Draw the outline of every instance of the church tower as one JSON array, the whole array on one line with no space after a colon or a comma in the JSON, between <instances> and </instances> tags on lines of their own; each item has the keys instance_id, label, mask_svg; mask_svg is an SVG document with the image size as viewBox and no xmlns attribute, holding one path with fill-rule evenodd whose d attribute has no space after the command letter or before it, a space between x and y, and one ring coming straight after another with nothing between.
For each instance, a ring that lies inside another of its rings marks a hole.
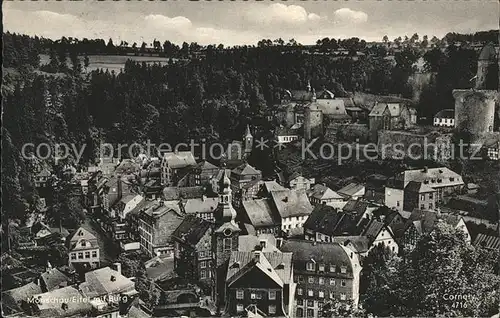
<instances>
[{"instance_id":1,"label":"church tower","mask_svg":"<svg viewBox=\"0 0 500 318\"><path fill-rule=\"evenodd\" d=\"M245 134L244 139L244 154L245 158L249 158L247 157L251 154L253 147L253 137L251 133L249 125L247 125Z\"/></svg>"},{"instance_id":2,"label":"church tower","mask_svg":"<svg viewBox=\"0 0 500 318\"><path fill-rule=\"evenodd\" d=\"M311 87L310 80L308 80L307 88L307 92L311 92Z\"/></svg>"},{"instance_id":3,"label":"church tower","mask_svg":"<svg viewBox=\"0 0 500 318\"><path fill-rule=\"evenodd\" d=\"M212 238L212 250L215 273L214 299L218 305L224 302L224 291L228 262L232 252L238 250L238 243L240 230L235 221L237 214L232 205L232 196L231 183L229 178L230 170L224 168L223 174L219 182L219 202L217 207L214 212L215 226Z\"/></svg>"}]
</instances>

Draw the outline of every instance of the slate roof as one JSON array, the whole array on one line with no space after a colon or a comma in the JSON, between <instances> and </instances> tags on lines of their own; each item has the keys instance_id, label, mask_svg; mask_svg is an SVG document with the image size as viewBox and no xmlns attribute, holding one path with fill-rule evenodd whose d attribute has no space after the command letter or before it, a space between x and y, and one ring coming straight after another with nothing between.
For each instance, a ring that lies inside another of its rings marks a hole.
<instances>
[{"instance_id":1,"label":"slate roof","mask_svg":"<svg viewBox=\"0 0 500 318\"><path fill-rule=\"evenodd\" d=\"M263 252L279 252L279 249L275 246L276 240L273 235L266 236L262 235L258 236L254 235L239 235L238 240L238 250L248 252L254 251L256 246L260 246L261 239L262 240L266 241L266 247L260 250Z\"/></svg>"},{"instance_id":2,"label":"slate roof","mask_svg":"<svg viewBox=\"0 0 500 318\"><path fill-rule=\"evenodd\" d=\"M356 220L349 214L337 211L336 209L327 205L317 205L302 227L306 230L310 230L331 236L343 235L346 233L351 233L356 232Z\"/></svg>"},{"instance_id":3,"label":"slate roof","mask_svg":"<svg viewBox=\"0 0 500 318\"><path fill-rule=\"evenodd\" d=\"M218 204L218 198L214 197L204 197L200 198L194 198L180 201L183 206L185 213L189 214L194 213L204 213L213 212L216 208Z\"/></svg>"},{"instance_id":4,"label":"slate roof","mask_svg":"<svg viewBox=\"0 0 500 318\"><path fill-rule=\"evenodd\" d=\"M274 191L271 192L271 197L276 208L281 218L285 218L299 216L310 215L313 209L312 205L310 203L304 190L288 190Z\"/></svg>"},{"instance_id":5,"label":"slate roof","mask_svg":"<svg viewBox=\"0 0 500 318\"><path fill-rule=\"evenodd\" d=\"M154 205L150 206L145 210L144 209L143 213L151 217L157 218L161 217L170 211L172 211L179 216L182 216L182 214L179 206L177 201L159 201L161 202L156 202Z\"/></svg>"},{"instance_id":6,"label":"slate roof","mask_svg":"<svg viewBox=\"0 0 500 318\"><path fill-rule=\"evenodd\" d=\"M463 181L460 175L445 167L441 167L439 168L417 169L411 170L407 170L398 175L398 180L403 180L405 187L410 181L423 182L430 182L428 183L431 187L438 186L443 186L464 185ZM437 182L439 178L443 182ZM450 178L454 178L454 181L451 181ZM431 181L434 180L434 182Z\"/></svg>"},{"instance_id":7,"label":"slate roof","mask_svg":"<svg viewBox=\"0 0 500 318\"><path fill-rule=\"evenodd\" d=\"M341 244L345 246L349 243L351 243L356 249L359 253L364 253L368 251L370 247L371 243L369 238L366 236L336 236L334 237L333 238L333 242Z\"/></svg>"},{"instance_id":8,"label":"slate roof","mask_svg":"<svg viewBox=\"0 0 500 318\"><path fill-rule=\"evenodd\" d=\"M39 285L35 284L33 281L23 286L2 292L2 298L1 300L4 307L3 309L10 308L16 311L22 311L21 304L22 301L27 301L34 295L41 293L42 291Z\"/></svg>"},{"instance_id":9,"label":"slate roof","mask_svg":"<svg viewBox=\"0 0 500 318\"><path fill-rule=\"evenodd\" d=\"M267 198L262 199L244 200L242 204L244 210L254 228L273 226L280 223L278 221L274 220L273 215L272 208Z\"/></svg>"},{"instance_id":10,"label":"slate roof","mask_svg":"<svg viewBox=\"0 0 500 318\"><path fill-rule=\"evenodd\" d=\"M353 271L350 258L346 251L337 243L331 243L317 242L292 239L284 241L280 249L283 252L288 252L293 254L292 259L294 265L294 269L300 271L300 268L295 264L304 264L302 263L313 261L317 263L332 264L339 266L345 266L347 269L346 277L351 278L353 277Z\"/></svg>"},{"instance_id":11,"label":"slate roof","mask_svg":"<svg viewBox=\"0 0 500 318\"><path fill-rule=\"evenodd\" d=\"M362 232L361 235L364 236L368 237L371 241L375 240L375 239L382 230L384 227L384 223L373 219L371 221Z\"/></svg>"},{"instance_id":12,"label":"slate roof","mask_svg":"<svg viewBox=\"0 0 500 318\"><path fill-rule=\"evenodd\" d=\"M450 119L448 118L454 119L455 117L455 110L453 109L444 109L435 114L434 118L445 118Z\"/></svg>"},{"instance_id":13,"label":"slate roof","mask_svg":"<svg viewBox=\"0 0 500 318\"><path fill-rule=\"evenodd\" d=\"M208 161L204 160L200 162L195 166L198 168L202 170L212 170L219 169L219 168Z\"/></svg>"},{"instance_id":14,"label":"slate roof","mask_svg":"<svg viewBox=\"0 0 500 318\"><path fill-rule=\"evenodd\" d=\"M422 182L410 181L405 188L406 191L408 191L420 193L425 193L433 192L437 191Z\"/></svg>"},{"instance_id":15,"label":"slate roof","mask_svg":"<svg viewBox=\"0 0 500 318\"><path fill-rule=\"evenodd\" d=\"M339 194L328 187L322 184L315 184L309 192L309 196L313 197L319 200L339 199L343 199L344 197Z\"/></svg>"},{"instance_id":16,"label":"slate roof","mask_svg":"<svg viewBox=\"0 0 500 318\"><path fill-rule=\"evenodd\" d=\"M476 238L474 242L474 245L482 246L485 248L490 249L496 251L500 250L500 239L499 237L491 236L480 233Z\"/></svg>"},{"instance_id":17,"label":"slate roof","mask_svg":"<svg viewBox=\"0 0 500 318\"><path fill-rule=\"evenodd\" d=\"M211 225L209 222L203 219L199 218L194 215L187 215L181 223L175 230L172 235L172 237L184 243L194 246L196 245L209 229Z\"/></svg>"},{"instance_id":18,"label":"slate roof","mask_svg":"<svg viewBox=\"0 0 500 318\"><path fill-rule=\"evenodd\" d=\"M461 216L454 215L450 214L444 214L438 215L438 213L431 211L427 211L416 209L411 213L410 217L405 225L405 231L412 223L416 228L420 234L424 234L432 232L434 230L437 223L440 219L453 226L457 226L461 219Z\"/></svg>"},{"instance_id":19,"label":"slate roof","mask_svg":"<svg viewBox=\"0 0 500 318\"><path fill-rule=\"evenodd\" d=\"M340 99L319 99L315 102L324 115L328 115L339 116L339 115L348 116L345 108L344 101Z\"/></svg>"},{"instance_id":20,"label":"slate roof","mask_svg":"<svg viewBox=\"0 0 500 318\"><path fill-rule=\"evenodd\" d=\"M269 193L272 191L286 190L286 188L282 186L278 183L275 181L264 181L263 184L263 188L267 191L265 192Z\"/></svg>"},{"instance_id":21,"label":"slate roof","mask_svg":"<svg viewBox=\"0 0 500 318\"><path fill-rule=\"evenodd\" d=\"M66 242L68 247L72 248L78 241L83 240L87 241L88 242L94 242L97 240L96 236L89 231L82 227L80 227L66 238Z\"/></svg>"},{"instance_id":22,"label":"slate roof","mask_svg":"<svg viewBox=\"0 0 500 318\"><path fill-rule=\"evenodd\" d=\"M60 285L68 282L69 278L64 274L56 268L53 268L41 274L41 280L45 283L45 287L46 287L48 291L50 291L54 289L59 288Z\"/></svg>"},{"instance_id":23,"label":"slate roof","mask_svg":"<svg viewBox=\"0 0 500 318\"><path fill-rule=\"evenodd\" d=\"M237 280L238 276L243 274L249 269L255 267L259 268L264 273L277 284L282 287L284 285L291 283L292 269L292 253L272 252L251 252L233 251L228 264L228 270L226 278L226 282L230 284Z\"/></svg>"},{"instance_id":24,"label":"slate roof","mask_svg":"<svg viewBox=\"0 0 500 318\"><path fill-rule=\"evenodd\" d=\"M191 166L195 166L196 162L193 155L190 151L181 151L179 152L169 152L164 154L163 158L167 163L170 168L177 169L186 167Z\"/></svg>"},{"instance_id":25,"label":"slate roof","mask_svg":"<svg viewBox=\"0 0 500 318\"><path fill-rule=\"evenodd\" d=\"M347 201L342 210L344 212L361 217L366 211L370 204L367 202L363 200L355 199L351 199Z\"/></svg>"},{"instance_id":26,"label":"slate roof","mask_svg":"<svg viewBox=\"0 0 500 318\"><path fill-rule=\"evenodd\" d=\"M163 190L163 197L165 201L177 200L182 199L201 198L205 192L205 188L202 186L195 186L193 187L165 187Z\"/></svg>"},{"instance_id":27,"label":"slate roof","mask_svg":"<svg viewBox=\"0 0 500 318\"><path fill-rule=\"evenodd\" d=\"M40 316L44 317L66 317L76 315L85 316L92 308L91 302L83 301L83 296L78 289L73 286L69 286L45 293L34 295L34 297L40 300L37 305L37 306L40 311ZM57 301L53 301L56 299L78 299L75 301L64 302L67 306L66 310L62 309L62 304Z\"/></svg>"},{"instance_id":28,"label":"slate roof","mask_svg":"<svg viewBox=\"0 0 500 318\"><path fill-rule=\"evenodd\" d=\"M246 162L233 169L231 172L235 174L244 176L246 175L250 175L261 174L261 171L256 169L247 163Z\"/></svg>"},{"instance_id":29,"label":"slate roof","mask_svg":"<svg viewBox=\"0 0 500 318\"><path fill-rule=\"evenodd\" d=\"M106 267L85 273L85 282L80 284L79 287L83 295L90 298L106 295L132 291L135 290L135 284L133 281L114 270L109 267Z\"/></svg>"},{"instance_id":30,"label":"slate roof","mask_svg":"<svg viewBox=\"0 0 500 318\"><path fill-rule=\"evenodd\" d=\"M355 183L349 183L348 185L338 190L337 193L344 195L349 197L352 196L364 188L365 186L361 184Z\"/></svg>"}]
</instances>

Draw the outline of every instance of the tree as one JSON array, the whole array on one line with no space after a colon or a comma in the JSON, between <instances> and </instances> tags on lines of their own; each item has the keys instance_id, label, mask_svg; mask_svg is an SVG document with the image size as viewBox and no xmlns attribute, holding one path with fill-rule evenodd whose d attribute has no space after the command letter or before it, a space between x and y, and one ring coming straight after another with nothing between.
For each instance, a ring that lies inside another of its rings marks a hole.
<instances>
[{"instance_id":1,"label":"tree","mask_svg":"<svg viewBox=\"0 0 500 318\"><path fill-rule=\"evenodd\" d=\"M85 70L87 70L90 64L89 58L87 54L85 54L84 57L84 64Z\"/></svg>"},{"instance_id":2,"label":"tree","mask_svg":"<svg viewBox=\"0 0 500 318\"><path fill-rule=\"evenodd\" d=\"M387 44L389 40L388 36L386 35L384 35L383 40L384 43Z\"/></svg>"}]
</instances>

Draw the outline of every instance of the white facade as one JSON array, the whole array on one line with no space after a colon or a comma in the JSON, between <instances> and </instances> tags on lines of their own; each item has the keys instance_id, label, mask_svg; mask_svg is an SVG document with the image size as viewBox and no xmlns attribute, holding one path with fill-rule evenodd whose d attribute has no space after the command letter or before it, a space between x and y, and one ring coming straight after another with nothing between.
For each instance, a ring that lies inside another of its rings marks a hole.
<instances>
[{"instance_id":1,"label":"white facade","mask_svg":"<svg viewBox=\"0 0 500 318\"><path fill-rule=\"evenodd\" d=\"M404 191L403 189L392 188L390 187L385 187L385 197L384 204L388 207L392 209L396 209L397 211L402 212L403 211Z\"/></svg>"},{"instance_id":2,"label":"white facade","mask_svg":"<svg viewBox=\"0 0 500 318\"><path fill-rule=\"evenodd\" d=\"M454 127L455 125L455 119L453 118L446 118L434 117L434 123L433 121L434 126L445 127Z\"/></svg>"},{"instance_id":3,"label":"white facade","mask_svg":"<svg viewBox=\"0 0 500 318\"><path fill-rule=\"evenodd\" d=\"M145 199L140 195L137 195L131 200L126 203L124 208L121 212L120 210L120 215L119 215L121 219L124 219L129 212L136 208L137 205Z\"/></svg>"},{"instance_id":4,"label":"white facade","mask_svg":"<svg viewBox=\"0 0 500 318\"><path fill-rule=\"evenodd\" d=\"M277 137L278 141L278 143L283 144L291 142L299 139L299 136L297 135L282 135L284 136L279 136Z\"/></svg>"},{"instance_id":5,"label":"white facade","mask_svg":"<svg viewBox=\"0 0 500 318\"><path fill-rule=\"evenodd\" d=\"M369 250L376 246L381 245L387 248L392 252L397 254L399 251L399 247L397 243L395 241L391 233L384 227L379 233L376 238L371 245Z\"/></svg>"},{"instance_id":6,"label":"white facade","mask_svg":"<svg viewBox=\"0 0 500 318\"><path fill-rule=\"evenodd\" d=\"M295 228L301 228L306 221L308 217L308 215L304 215L302 216L298 216L283 218L281 220L281 230L285 232Z\"/></svg>"}]
</instances>

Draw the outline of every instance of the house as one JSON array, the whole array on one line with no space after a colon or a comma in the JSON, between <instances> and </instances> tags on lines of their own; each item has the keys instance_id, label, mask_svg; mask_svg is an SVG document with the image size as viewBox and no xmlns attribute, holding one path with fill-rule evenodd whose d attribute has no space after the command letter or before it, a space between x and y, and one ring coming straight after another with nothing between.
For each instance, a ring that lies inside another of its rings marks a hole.
<instances>
[{"instance_id":1,"label":"house","mask_svg":"<svg viewBox=\"0 0 500 318\"><path fill-rule=\"evenodd\" d=\"M261 197L268 197L272 191L276 191L285 190L287 189L277 182L273 180L274 181L263 181L261 184L261 188L258 194L257 195Z\"/></svg>"},{"instance_id":2,"label":"house","mask_svg":"<svg viewBox=\"0 0 500 318\"><path fill-rule=\"evenodd\" d=\"M231 170L230 176L231 184L233 192L237 192L247 183L251 182L255 180L259 180L263 177L261 171L256 169L247 163L246 162Z\"/></svg>"},{"instance_id":3,"label":"house","mask_svg":"<svg viewBox=\"0 0 500 318\"><path fill-rule=\"evenodd\" d=\"M388 180L385 190L385 204L390 208L394 208L398 210L402 210L404 198L404 188L412 181L419 182L430 187L435 190L435 204L437 206L444 202L452 195L462 190L465 185L460 175L445 167L433 168L429 168L425 167L424 169L407 170Z\"/></svg>"},{"instance_id":4,"label":"house","mask_svg":"<svg viewBox=\"0 0 500 318\"><path fill-rule=\"evenodd\" d=\"M174 261L175 272L180 276L195 281L199 281L207 285L212 285L213 266L212 261L212 246L211 238L212 230L211 223L194 215L187 215L181 223L175 230L171 236L175 246Z\"/></svg>"},{"instance_id":5,"label":"house","mask_svg":"<svg viewBox=\"0 0 500 318\"><path fill-rule=\"evenodd\" d=\"M258 199L247 200L242 202L242 211L243 213L242 218L244 223L251 224L255 230L256 235L271 233L269 234L279 234L281 227L281 220L276 214L273 210L272 204L268 198L262 198Z\"/></svg>"},{"instance_id":6,"label":"house","mask_svg":"<svg viewBox=\"0 0 500 318\"><path fill-rule=\"evenodd\" d=\"M66 287L70 281L70 278L69 278L57 268L53 268L49 266L46 271L41 274L38 281L41 288L42 292L48 292L59 288Z\"/></svg>"},{"instance_id":7,"label":"house","mask_svg":"<svg viewBox=\"0 0 500 318\"><path fill-rule=\"evenodd\" d=\"M402 103L391 103L377 102L369 114L369 120L370 136L371 140L376 141L378 138L378 131L383 130L390 130L405 129L415 125L417 120L416 115L416 110Z\"/></svg>"},{"instance_id":8,"label":"house","mask_svg":"<svg viewBox=\"0 0 500 318\"><path fill-rule=\"evenodd\" d=\"M35 295L42 293L41 287L34 282L30 282L22 286L2 292L1 302L2 306L2 316L12 314L21 313L24 311L28 310L29 305L28 304L30 299Z\"/></svg>"},{"instance_id":9,"label":"house","mask_svg":"<svg viewBox=\"0 0 500 318\"><path fill-rule=\"evenodd\" d=\"M282 252L292 253L293 273L297 286L295 294L295 311L293 316L298 317L321 317L320 313L321 309L326 302L333 301L347 302L352 301L354 306L358 306L359 296L359 284L361 267L358 256L355 252L344 246L336 243L326 243L301 240L286 240L280 248Z\"/></svg>"},{"instance_id":10,"label":"house","mask_svg":"<svg viewBox=\"0 0 500 318\"><path fill-rule=\"evenodd\" d=\"M69 235L69 231L62 227L50 227L43 222L39 222L31 227L31 231L35 234L35 240L37 241L37 245L45 245L41 242L49 243L48 242L58 243L62 243L66 242L66 239Z\"/></svg>"},{"instance_id":11,"label":"house","mask_svg":"<svg viewBox=\"0 0 500 318\"><path fill-rule=\"evenodd\" d=\"M496 251L500 250L500 238L495 236L491 236L484 234L480 233L480 235L479 233L474 241L474 245L476 246L480 246L484 248L489 250Z\"/></svg>"},{"instance_id":12,"label":"house","mask_svg":"<svg viewBox=\"0 0 500 318\"><path fill-rule=\"evenodd\" d=\"M179 179L185 175L186 167L188 170L196 166L196 162L193 154L189 151L177 151L175 152L168 152L164 153L162 158L161 165L161 184L164 186L175 186Z\"/></svg>"},{"instance_id":13,"label":"house","mask_svg":"<svg viewBox=\"0 0 500 318\"><path fill-rule=\"evenodd\" d=\"M421 236L428 234L433 232L439 221L443 221L449 224L455 228L463 231L466 242L471 243L471 237L463 217L458 215L446 214L441 214L439 210L436 212L431 211L413 210L402 231L401 239L402 247L407 251L413 250Z\"/></svg>"},{"instance_id":14,"label":"house","mask_svg":"<svg viewBox=\"0 0 500 318\"><path fill-rule=\"evenodd\" d=\"M403 209L406 211L412 211L415 209L428 210L432 210L436 208L436 199L437 191L426 184L422 182L410 181L404 190Z\"/></svg>"},{"instance_id":15,"label":"house","mask_svg":"<svg viewBox=\"0 0 500 318\"><path fill-rule=\"evenodd\" d=\"M201 198L203 197L206 191L205 187L201 186L185 187L178 187L166 187L163 189L162 196L163 200L168 201L172 201L184 199Z\"/></svg>"},{"instance_id":16,"label":"house","mask_svg":"<svg viewBox=\"0 0 500 318\"><path fill-rule=\"evenodd\" d=\"M97 239L93 234L84 228L80 227L68 237L66 242L69 252L68 251L69 259L69 266L73 267L78 264L79 265L85 265L94 268L98 267L100 263L100 251Z\"/></svg>"},{"instance_id":17,"label":"house","mask_svg":"<svg viewBox=\"0 0 500 318\"><path fill-rule=\"evenodd\" d=\"M180 199L179 203L181 210L184 214L190 215L194 215L210 222L215 221L214 212L218 204L218 197L208 197L202 194L202 197L196 198Z\"/></svg>"},{"instance_id":18,"label":"house","mask_svg":"<svg viewBox=\"0 0 500 318\"><path fill-rule=\"evenodd\" d=\"M500 133L489 133L484 136L481 142L482 142L482 148L484 152L486 158L490 160L496 161L500 160Z\"/></svg>"},{"instance_id":19,"label":"house","mask_svg":"<svg viewBox=\"0 0 500 318\"><path fill-rule=\"evenodd\" d=\"M130 194L121 198L112 208L113 212L112 214L114 217L108 220L108 228L112 238L116 241L120 242L129 238L128 231L127 223L126 219L128 214L136 208L140 203L144 201L144 197L140 195L134 194Z\"/></svg>"},{"instance_id":20,"label":"house","mask_svg":"<svg viewBox=\"0 0 500 318\"><path fill-rule=\"evenodd\" d=\"M272 252L265 252L258 250L252 251L233 251L229 260L226 281L226 314L233 316L241 315L249 306L253 306L261 312L267 317L288 317L292 316L294 300L295 284L293 278L292 253Z\"/></svg>"},{"instance_id":21,"label":"house","mask_svg":"<svg viewBox=\"0 0 500 318\"><path fill-rule=\"evenodd\" d=\"M315 185L315 179L313 178L307 178L303 177L300 173L293 173L289 178L289 185L291 189L302 190L309 190L314 183Z\"/></svg>"},{"instance_id":22,"label":"house","mask_svg":"<svg viewBox=\"0 0 500 318\"><path fill-rule=\"evenodd\" d=\"M363 229L360 233L360 236L366 237L368 238L369 246L368 253L374 246L381 246L389 249L392 253L397 254L399 253L399 246L396 241L395 236L390 227L386 226L383 221L374 218L370 220L366 219L368 223Z\"/></svg>"},{"instance_id":23,"label":"house","mask_svg":"<svg viewBox=\"0 0 500 318\"><path fill-rule=\"evenodd\" d=\"M281 125L276 129L274 133L276 140L278 144L286 144L300 139L300 137L302 134L302 123L297 123L288 128L282 125Z\"/></svg>"},{"instance_id":24,"label":"house","mask_svg":"<svg viewBox=\"0 0 500 318\"><path fill-rule=\"evenodd\" d=\"M262 234L260 235L240 235L238 243L238 251L242 251L251 252L255 250L259 250L263 252L280 252L276 245L280 241L274 235L270 234Z\"/></svg>"},{"instance_id":25,"label":"house","mask_svg":"<svg viewBox=\"0 0 500 318\"><path fill-rule=\"evenodd\" d=\"M62 288L39 294L33 295L33 301L30 302L33 314L40 317L61 317L82 316L86 316L92 311L92 306L90 302L84 300L84 297L77 287L73 286L68 286Z\"/></svg>"},{"instance_id":26,"label":"house","mask_svg":"<svg viewBox=\"0 0 500 318\"><path fill-rule=\"evenodd\" d=\"M166 254L173 258L174 248L171 238L172 234L182 221L184 216L181 212L179 206L175 202L163 201L161 200L156 202L156 204L141 212L139 216L139 233L141 249L151 256Z\"/></svg>"},{"instance_id":27,"label":"house","mask_svg":"<svg viewBox=\"0 0 500 318\"><path fill-rule=\"evenodd\" d=\"M340 202L344 201L344 196L341 195L327 187L325 184L317 184L312 187L312 189L308 191L308 195L310 202L314 205L331 203L332 202Z\"/></svg>"},{"instance_id":28,"label":"house","mask_svg":"<svg viewBox=\"0 0 500 318\"><path fill-rule=\"evenodd\" d=\"M197 164L192 170L190 174L189 185L187 186L197 186L209 184L210 178L216 174L220 169L216 166L209 162L204 160Z\"/></svg>"},{"instance_id":29,"label":"house","mask_svg":"<svg viewBox=\"0 0 500 318\"><path fill-rule=\"evenodd\" d=\"M313 210L313 208L308 199L305 190L295 190L288 189L284 190L271 192L270 197L273 209L278 212L275 215L281 219L281 231L287 232L294 228L301 227Z\"/></svg>"},{"instance_id":30,"label":"house","mask_svg":"<svg viewBox=\"0 0 500 318\"><path fill-rule=\"evenodd\" d=\"M340 212L336 209L327 205L317 205L309 216L307 220L304 224L304 236L306 240L322 242L331 242L335 236L357 234L357 224L361 215L355 215L348 213Z\"/></svg>"},{"instance_id":31,"label":"house","mask_svg":"<svg viewBox=\"0 0 500 318\"><path fill-rule=\"evenodd\" d=\"M34 177L34 183L36 188L43 188L47 187L51 176L52 176L52 174L48 168L44 166L40 169L40 170Z\"/></svg>"},{"instance_id":32,"label":"house","mask_svg":"<svg viewBox=\"0 0 500 318\"><path fill-rule=\"evenodd\" d=\"M365 186L361 184L357 183L349 183L349 184L342 188L337 191L337 193L344 197L346 199L351 199L349 198L355 199L363 197L365 194Z\"/></svg>"},{"instance_id":33,"label":"house","mask_svg":"<svg viewBox=\"0 0 500 318\"><path fill-rule=\"evenodd\" d=\"M454 127L455 125L455 110L453 109L444 109L440 111L434 116L433 123L434 126L445 127Z\"/></svg>"}]
</instances>

